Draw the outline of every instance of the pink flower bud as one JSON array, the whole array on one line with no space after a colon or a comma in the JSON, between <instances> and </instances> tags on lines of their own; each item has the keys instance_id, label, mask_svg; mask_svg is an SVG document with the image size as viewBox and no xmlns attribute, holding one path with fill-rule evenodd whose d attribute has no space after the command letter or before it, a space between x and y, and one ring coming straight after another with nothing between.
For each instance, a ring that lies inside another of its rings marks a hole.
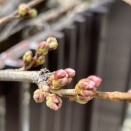
<instances>
[{"instance_id":1,"label":"pink flower bud","mask_svg":"<svg viewBox=\"0 0 131 131\"><path fill-rule=\"evenodd\" d=\"M39 103L44 101L45 96L45 92L42 92L42 90L38 89L34 92L34 96L33 97L36 103Z\"/></svg>"},{"instance_id":2,"label":"pink flower bud","mask_svg":"<svg viewBox=\"0 0 131 131\"><path fill-rule=\"evenodd\" d=\"M68 77L73 77L75 74L75 70L74 70L70 68L63 69L65 70L65 71L68 75Z\"/></svg>"},{"instance_id":3,"label":"pink flower bud","mask_svg":"<svg viewBox=\"0 0 131 131\"><path fill-rule=\"evenodd\" d=\"M62 99L61 101L60 97L56 96L58 95L52 94L47 97L46 105L50 108L54 110L59 110L57 109L61 108L62 104Z\"/></svg>"},{"instance_id":4,"label":"pink flower bud","mask_svg":"<svg viewBox=\"0 0 131 131\"><path fill-rule=\"evenodd\" d=\"M47 54L49 50L49 46L47 42L43 41L41 42L37 45L36 52L38 54L46 55Z\"/></svg>"},{"instance_id":5,"label":"pink flower bud","mask_svg":"<svg viewBox=\"0 0 131 131\"><path fill-rule=\"evenodd\" d=\"M84 79L83 79L79 81L75 87L76 92L80 95L90 97L88 96L92 96L96 90L96 87L94 82L90 80Z\"/></svg>"},{"instance_id":6,"label":"pink flower bud","mask_svg":"<svg viewBox=\"0 0 131 131\"><path fill-rule=\"evenodd\" d=\"M62 69L60 69L56 71L55 70L54 77L55 80L66 77L67 76L66 72Z\"/></svg>"},{"instance_id":7,"label":"pink flower bud","mask_svg":"<svg viewBox=\"0 0 131 131\"><path fill-rule=\"evenodd\" d=\"M95 82L95 86L98 87L102 81L102 79L101 78L94 75L90 75L92 76L87 77L87 80L93 80L91 81Z\"/></svg>"}]
</instances>

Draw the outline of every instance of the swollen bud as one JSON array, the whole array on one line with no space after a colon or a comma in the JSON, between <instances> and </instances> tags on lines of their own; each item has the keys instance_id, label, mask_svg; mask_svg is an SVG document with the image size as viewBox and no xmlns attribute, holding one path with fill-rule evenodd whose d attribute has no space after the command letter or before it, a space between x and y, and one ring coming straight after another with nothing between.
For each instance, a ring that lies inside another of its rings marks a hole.
<instances>
[{"instance_id":1,"label":"swollen bud","mask_svg":"<svg viewBox=\"0 0 131 131\"><path fill-rule=\"evenodd\" d=\"M44 101L45 96L45 92L41 92L43 91L39 89L37 89L34 93L33 97L36 103L39 103Z\"/></svg>"},{"instance_id":2,"label":"swollen bud","mask_svg":"<svg viewBox=\"0 0 131 131\"><path fill-rule=\"evenodd\" d=\"M49 43L50 49L54 50L58 47L58 43L56 39L57 38L52 37L48 37L50 38L47 38L46 42Z\"/></svg>"},{"instance_id":3,"label":"swollen bud","mask_svg":"<svg viewBox=\"0 0 131 131\"><path fill-rule=\"evenodd\" d=\"M90 80L84 79L83 79L79 81L75 87L76 92L80 95L84 96L88 96L86 97L93 95L95 90L96 90L96 87L94 82Z\"/></svg>"},{"instance_id":4,"label":"swollen bud","mask_svg":"<svg viewBox=\"0 0 131 131\"><path fill-rule=\"evenodd\" d=\"M40 54L45 55L47 54L49 50L49 46L47 42L43 41L39 43L36 48L36 53L40 55Z\"/></svg>"},{"instance_id":5,"label":"swollen bud","mask_svg":"<svg viewBox=\"0 0 131 131\"><path fill-rule=\"evenodd\" d=\"M29 6L26 4L23 3L19 5L18 8L18 12L20 16L24 16L28 13L29 9Z\"/></svg>"},{"instance_id":6,"label":"swollen bud","mask_svg":"<svg viewBox=\"0 0 131 131\"><path fill-rule=\"evenodd\" d=\"M28 13L29 17L33 18L37 16L37 14L38 14L36 9L32 8L31 8Z\"/></svg>"},{"instance_id":7,"label":"swollen bud","mask_svg":"<svg viewBox=\"0 0 131 131\"><path fill-rule=\"evenodd\" d=\"M61 108L62 104L62 101L60 97L59 97L55 94L51 94L45 99L47 99L46 104L48 107L54 110L59 110L57 109Z\"/></svg>"},{"instance_id":8,"label":"swollen bud","mask_svg":"<svg viewBox=\"0 0 131 131\"><path fill-rule=\"evenodd\" d=\"M23 59L24 63L28 63L32 61L33 57L33 55L32 51L28 51L24 53L26 54L23 55Z\"/></svg>"},{"instance_id":9,"label":"swollen bud","mask_svg":"<svg viewBox=\"0 0 131 131\"><path fill-rule=\"evenodd\" d=\"M36 66L44 64L45 60L45 56L43 55L42 55L38 57L36 61Z\"/></svg>"}]
</instances>

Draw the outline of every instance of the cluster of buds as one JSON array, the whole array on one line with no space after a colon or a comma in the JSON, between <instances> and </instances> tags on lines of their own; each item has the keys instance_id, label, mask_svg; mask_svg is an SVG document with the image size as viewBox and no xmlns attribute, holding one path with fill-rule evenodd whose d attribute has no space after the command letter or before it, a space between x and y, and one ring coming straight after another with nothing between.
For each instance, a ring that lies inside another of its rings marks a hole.
<instances>
[{"instance_id":1,"label":"cluster of buds","mask_svg":"<svg viewBox=\"0 0 131 131\"><path fill-rule=\"evenodd\" d=\"M57 109L61 108L62 104L62 101L60 97L55 94L49 94L46 98L46 105L50 108L54 110L59 110Z\"/></svg>"},{"instance_id":2,"label":"cluster of buds","mask_svg":"<svg viewBox=\"0 0 131 131\"><path fill-rule=\"evenodd\" d=\"M23 3L19 5L18 8L18 12L20 16L25 17L25 16L28 17L32 18L37 16L37 10L33 8L30 8L27 4Z\"/></svg>"},{"instance_id":3,"label":"cluster of buds","mask_svg":"<svg viewBox=\"0 0 131 131\"><path fill-rule=\"evenodd\" d=\"M43 102L46 97L46 105L50 108L54 110L58 110L62 105L62 101L60 97L55 94L51 94L43 91L44 90L38 89L34 92L34 93L33 97L36 103L39 103Z\"/></svg>"},{"instance_id":4,"label":"cluster of buds","mask_svg":"<svg viewBox=\"0 0 131 131\"><path fill-rule=\"evenodd\" d=\"M45 55L48 55L46 54L50 51L48 50L53 50L57 48L58 46L57 40L53 37L49 37L46 41L43 41L38 44L36 48L35 56L33 58L33 54L32 51L27 51L23 56L23 60L25 65L29 65L32 61L33 59L35 61L33 65L34 66L38 66L44 64L45 60ZM49 42L46 42L47 41Z\"/></svg>"},{"instance_id":5,"label":"cluster of buds","mask_svg":"<svg viewBox=\"0 0 131 131\"><path fill-rule=\"evenodd\" d=\"M64 69L60 69L56 71L55 72L55 73L51 75L48 79L48 84L51 89L59 89L63 86L67 85L68 84L72 81L72 77L75 75L75 71L74 70L70 68L65 68L67 69L62 70Z\"/></svg>"},{"instance_id":6,"label":"cluster of buds","mask_svg":"<svg viewBox=\"0 0 131 131\"><path fill-rule=\"evenodd\" d=\"M100 84L102 80L102 79L96 76L92 75L93 76L90 76L86 78L81 80L76 84L75 89L78 95L76 97L75 101L79 103L84 104L90 100L91 98L92 100L92 95L95 93L96 89Z\"/></svg>"},{"instance_id":7,"label":"cluster of buds","mask_svg":"<svg viewBox=\"0 0 131 131\"><path fill-rule=\"evenodd\" d=\"M58 46L57 40L53 37L49 37L46 41L43 41L38 44L36 48L36 55L37 57L36 62L35 66L36 64L36 66L41 65L45 62L45 55L47 55L50 49L51 50L56 49ZM50 43L46 42L49 41L50 41Z\"/></svg>"},{"instance_id":8,"label":"cluster of buds","mask_svg":"<svg viewBox=\"0 0 131 131\"><path fill-rule=\"evenodd\" d=\"M46 105L53 110L59 110L57 109L61 108L62 104L62 101L60 97L55 94L53 94L47 93L41 90L42 89L37 89L34 93L33 97L36 103L39 103L43 102L46 97Z\"/></svg>"},{"instance_id":9,"label":"cluster of buds","mask_svg":"<svg viewBox=\"0 0 131 131\"><path fill-rule=\"evenodd\" d=\"M57 49L58 45L58 43L56 39L57 38L51 37L47 38L47 39L48 40L40 42L37 46L36 49L36 53L39 55L47 55L47 54L49 50L53 50Z\"/></svg>"}]
</instances>

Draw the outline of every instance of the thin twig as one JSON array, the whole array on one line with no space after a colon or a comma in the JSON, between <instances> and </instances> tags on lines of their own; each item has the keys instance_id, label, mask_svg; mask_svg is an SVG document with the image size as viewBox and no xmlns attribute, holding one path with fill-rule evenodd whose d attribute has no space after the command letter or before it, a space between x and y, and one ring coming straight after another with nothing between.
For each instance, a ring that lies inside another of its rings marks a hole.
<instances>
[{"instance_id":1,"label":"thin twig","mask_svg":"<svg viewBox=\"0 0 131 131\"><path fill-rule=\"evenodd\" d=\"M21 18L20 17L18 13L18 10L15 11L11 14L7 16L5 16L5 17L0 19L0 25L1 25L10 21L17 18ZM43 1L45 0L34 0L26 4L31 8L32 7L33 7L38 4L42 2Z\"/></svg>"},{"instance_id":2,"label":"thin twig","mask_svg":"<svg viewBox=\"0 0 131 131\"><path fill-rule=\"evenodd\" d=\"M117 92L101 92L97 91L94 95L93 97L95 98L99 98L113 101L131 101L131 93L126 92L128 93L119 92L115 91Z\"/></svg>"}]
</instances>

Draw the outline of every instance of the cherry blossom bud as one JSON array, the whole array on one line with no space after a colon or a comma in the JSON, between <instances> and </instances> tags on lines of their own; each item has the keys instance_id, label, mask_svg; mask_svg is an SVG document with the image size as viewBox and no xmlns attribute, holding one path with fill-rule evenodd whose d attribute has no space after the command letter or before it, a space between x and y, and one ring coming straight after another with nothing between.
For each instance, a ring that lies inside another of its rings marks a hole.
<instances>
[{"instance_id":1,"label":"cherry blossom bud","mask_svg":"<svg viewBox=\"0 0 131 131\"><path fill-rule=\"evenodd\" d=\"M19 15L24 16L28 13L29 9L29 6L26 4L23 3L18 6L18 11Z\"/></svg>"},{"instance_id":2,"label":"cherry blossom bud","mask_svg":"<svg viewBox=\"0 0 131 131\"><path fill-rule=\"evenodd\" d=\"M43 91L39 89L37 89L34 93L33 97L36 103L39 103L44 101L45 96L45 92L41 92Z\"/></svg>"},{"instance_id":3,"label":"cherry blossom bud","mask_svg":"<svg viewBox=\"0 0 131 131\"><path fill-rule=\"evenodd\" d=\"M67 75L67 73L62 69L60 69L56 71L55 70L54 77L55 80L66 77Z\"/></svg>"},{"instance_id":4,"label":"cherry blossom bud","mask_svg":"<svg viewBox=\"0 0 131 131\"><path fill-rule=\"evenodd\" d=\"M85 79L84 78L83 82L79 82L79 85L81 89L93 89L95 87L95 83L93 81L89 81Z\"/></svg>"},{"instance_id":5,"label":"cherry blossom bud","mask_svg":"<svg viewBox=\"0 0 131 131\"><path fill-rule=\"evenodd\" d=\"M57 109L61 108L62 104L62 101L60 97L59 97L55 94L50 94L47 98L46 105L50 108L54 110L59 110Z\"/></svg>"},{"instance_id":6,"label":"cherry blossom bud","mask_svg":"<svg viewBox=\"0 0 131 131\"><path fill-rule=\"evenodd\" d=\"M23 55L23 59L24 63L28 63L32 61L33 57L33 55L32 51L28 51Z\"/></svg>"},{"instance_id":7,"label":"cherry blossom bud","mask_svg":"<svg viewBox=\"0 0 131 131\"><path fill-rule=\"evenodd\" d=\"M91 81L95 82L95 86L98 87L102 81L102 79L101 78L94 75L92 75L86 78L89 80L93 80Z\"/></svg>"},{"instance_id":8,"label":"cherry blossom bud","mask_svg":"<svg viewBox=\"0 0 131 131\"><path fill-rule=\"evenodd\" d=\"M45 56L42 55L38 57L36 61L36 66L41 65L45 62Z\"/></svg>"},{"instance_id":9,"label":"cherry blossom bud","mask_svg":"<svg viewBox=\"0 0 131 131\"><path fill-rule=\"evenodd\" d=\"M36 53L40 55L40 54L45 55L47 54L49 50L49 46L47 42L43 41L39 43L36 48Z\"/></svg>"},{"instance_id":10,"label":"cherry blossom bud","mask_svg":"<svg viewBox=\"0 0 131 131\"><path fill-rule=\"evenodd\" d=\"M52 37L48 37L50 38L47 38L46 42L49 43L50 49L54 50L58 47L58 43L56 39L57 38Z\"/></svg>"},{"instance_id":11,"label":"cherry blossom bud","mask_svg":"<svg viewBox=\"0 0 131 131\"><path fill-rule=\"evenodd\" d=\"M90 80L90 81L86 79L83 79L79 81L75 87L76 92L81 95L84 96L89 96L93 95L95 90L96 90L95 83L94 82Z\"/></svg>"},{"instance_id":12,"label":"cherry blossom bud","mask_svg":"<svg viewBox=\"0 0 131 131\"><path fill-rule=\"evenodd\" d=\"M86 104L88 101L92 99L92 97L86 97L77 95L75 98L75 101L80 104Z\"/></svg>"},{"instance_id":13,"label":"cherry blossom bud","mask_svg":"<svg viewBox=\"0 0 131 131\"><path fill-rule=\"evenodd\" d=\"M74 70L70 68L63 69L65 70L65 71L68 75L68 77L73 77L75 74L75 70Z\"/></svg>"},{"instance_id":14,"label":"cherry blossom bud","mask_svg":"<svg viewBox=\"0 0 131 131\"><path fill-rule=\"evenodd\" d=\"M33 8L31 8L28 13L29 17L33 18L37 16L37 10Z\"/></svg>"}]
</instances>

